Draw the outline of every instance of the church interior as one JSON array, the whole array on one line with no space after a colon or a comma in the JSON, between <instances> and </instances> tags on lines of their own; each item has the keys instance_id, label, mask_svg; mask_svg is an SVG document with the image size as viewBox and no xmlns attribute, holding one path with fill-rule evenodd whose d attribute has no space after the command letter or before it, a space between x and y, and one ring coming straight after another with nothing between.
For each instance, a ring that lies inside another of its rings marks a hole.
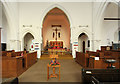
<instances>
[{"instance_id":1,"label":"church interior","mask_svg":"<svg viewBox=\"0 0 120 84\"><path fill-rule=\"evenodd\" d=\"M62 0L64 1L55 0L51 1L47 0L0 0L0 37L1 35L0 42L1 42L0 49L0 83L2 84L11 83L9 84L36 83L47 83L45 84L54 83L62 83L73 84L71 83L80 84L120 84L120 22L119 24L120 18L120 4L119 0L85 0L87 1L81 0Z\"/></svg>"}]
</instances>

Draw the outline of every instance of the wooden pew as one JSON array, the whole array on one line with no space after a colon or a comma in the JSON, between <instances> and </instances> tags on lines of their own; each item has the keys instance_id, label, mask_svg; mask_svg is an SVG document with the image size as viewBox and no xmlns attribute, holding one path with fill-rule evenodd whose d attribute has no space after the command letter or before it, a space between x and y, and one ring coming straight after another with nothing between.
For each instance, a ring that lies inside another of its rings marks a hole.
<instances>
[{"instance_id":1,"label":"wooden pew","mask_svg":"<svg viewBox=\"0 0 120 84\"><path fill-rule=\"evenodd\" d=\"M2 66L2 77L4 78L17 77L21 74L31 66L35 63L37 62L37 52L29 53L23 52L25 51L21 51L19 52L8 52L7 51L6 56L1 56ZM21 53L24 53L23 57L22 55L21 57Z\"/></svg>"},{"instance_id":2,"label":"wooden pew","mask_svg":"<svg viewBox=\"0 0 120 84\"><path fill-rule=\"evenodd\" d=\"M37 52L32 52L34 53L28 53L24 54L24 59L25 67L28 68L33 65L33 64L37 62Z\"/></svg>"},{"instance_id":3,"label":"wooden pew","mask_svg":"<svg viewBox=\"0 0 120 84\"><path fill-rule=\"evenodd\" d=\"M103 52L106 51L109 47L109 50L112 50L112 46L101 46L101 51Z\"/></svg>"},{"instance_id":4,"label":"wooden pew","mask_svg":"<svg viewBox=\"0 0 120 84\"><path fill-rule=\"evenodd\" d=\"M116 58L117 59L119 59L120 57L120 51L118 51L112 50L112 56Z\"/></svg>"},{"instance_id":5,"label":"wooden pew","mask_svg":"<svg viewBox=\"0 0 120 84\"><path fill-rule=\"evenodd\" d=\"M109 64L105 61L108 59L113 59L117 61L114 63L113 62L113 66L114 66L118 69L120 69L120 51L111 50L111 46L109 46L110 48L110 50L106 50L105 48L109 47L107 46L102 46L103 50L97 50L97 52L91 51L86 51L86 53L76 52L76 62L77 62L83 67L89 68L100 69L106 69L108 65ZM94 56L95 57L99 57L99 60L95 60Z\"/></svg>"},{"instance_id":6,"label":"wooden pew","mask_svg":"<svg viewBox=\"0 0 120 84\"><path fill-rule=\"evenodd\" d=\"M105 59L103 58L99 58L99 60L95 60L95 58L90 57L89 60L89 68L96 69L106 69L108 65L109 64L105 63Z\"/></svg>"},{"instance_id":7,"label":"wooden pew","mask_svg":"<svg viewBox=\"0 0 120 84\"><path fill-rule=\"evenodd\" d=\"M88 64L88 58L89 58L87 54L80 52L76 52L76 62L80 64L81 66L85 68L88 67L89 62Z\"/></svg>"},{"instance_id":8,"label":"wooden pew","mask_svg":"<svg viewBox=\"0 0 120 84\"><path fill-rule=\"evenodd\" d=\"M25 53L26 55L26 51L17 51L19 52L14 52L10 53L12 54L12 57L19 56L21 56L22 52L24 56Z\"/></svg>"},{"instance_id":9,"label":"wooden pew","mask_svg":"<svg viewBox=\"0 0 120 84\"><path fill-rule=\"evenodd\" d=\"M22 63L22 57L16 57L18 58L14 57L13 58L9 57L3 57L1 58L2 60L2 77L5 78L14 77L18 77L23 71L23 63L22 65L23 61Z\"/></svg>"},{"instance_id":10,"label":"wooden pew","mask_svg":"<svg viewBox=\"0 0 120 84\"><path fill-rule=\"evenodd\" d=\"M13 50L9 50L11 51L2 51L2 56L7 56L7 53L12 53L16 51Z\"/></svg>"},{"instance_id":11,"label":"wooden pew","mask_svg":"<svg viewBox=\"0 0 120 84\"><path fill-rule=\"evenodd\" d=\"M120 63L119 59L115 59L115 58L111 56L105 56L102 54L100 54L99 60L95 60L95 58L93 57L89 57L89 68L100 69L106 69L108 65L109 64L105 61L108 59L114 59L117 60L115 61L117 62L113 63L113 67L114 65L118 70L120 68L120 64L118 63ZM101 56L102 55L104 56Z\"/></svg>"},{"instance_id":12,"label":"wooden pew","mask_svg":"<svg viewBox=\"0 0 120 84\"><path fill-rule=\"evenodd\" d=\"M99 52L90 51L86 51L86 55L87 53L89 57L92 56L100 57L99 56Z\"/></svg>"},{"instance_id":13,"label":"wooden pew","mask_svg":"<svg viewBox=\"0 0 120 84\"><path fill-rule=\"evenodd\" d=\"M120 52L114 51L103 51L105 52L100 52L100 58L109 59L115 59L116 61L117 62L112 65L116 66L116 68L120 68L120 60L119 62L120 56Z\"/></svg>"},{"instance_id":14,"label":"wooden pew","mask_svg":"<svg viewBox=\"0 0 120 84\"><path fill-rule=\"evenodd\" d=\"M111 82L115 82L113 84L115 83L116 84L116 82L119 82L117 84L119 84L120 82L119 77L120 79L120 69L84 69L86 68L82 69L82 78L84 83L93 84L105 84L100 82L110 82L106 84L109 84ZM94 80L93 79L94 76L99 83L92 83L96 81Z\"/></svg>"},{"instance_id":15,"label":"wooden pew","mask_svg":"<svg viewBox=\"0 0 120 84\"><path fill-rule=\"evenodd\" d=\"M99 53L98 52L88 51L86 53L78 52L76 52L76 62L80 64L82 67L87 68L102 68L101 65L103 64L100 64L105 62L101 60L99 62L94 60L95 59L91 56L98 57L99 57ZM99 64L99 66L96 65Z\"/></svg>"},{"instance_id":16,"label":"wooden pew","mask_svg":"<svg viewBox=\"0 0 120 84\"><path fill-rule=\"evenodd\" d=\"M106 50L102 51L101 50L97 50L97 52L89 51L86 52L87 55L88 53L89 61L89 67L88 68L102 69L105 69L107 66L108 64L104 61L107 59L114 59L117 61L112 65L116 66L117 70L118 69L120 68L120 59L119 61L120 57L120 52L110 50ZM99 58L99 60L95 60L94 57L100 57ZM91 57L92 55L93 57Z\"/></svg>"}]
</instances>

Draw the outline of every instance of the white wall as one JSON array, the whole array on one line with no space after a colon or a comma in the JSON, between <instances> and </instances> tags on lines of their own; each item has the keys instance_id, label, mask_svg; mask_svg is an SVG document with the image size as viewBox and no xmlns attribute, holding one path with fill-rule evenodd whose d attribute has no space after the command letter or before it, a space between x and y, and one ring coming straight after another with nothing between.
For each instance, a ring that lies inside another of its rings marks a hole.
<instances>
[{"instance_id":1,"label":"white wall","mask_svg":"<svg viewBox=\"0 0 120 84\"><path fill-rule=\"evenodd\" d=\"M116 35L114 35L116 31L117 31L119 27L118 26L118 20L103 20L102 24L101 33L102 33L101 36L101 45L108 45L112 45L112 41L115 43L119 41L114 39L118 38L114 36ZM108 5L103 15L103 19L104 17L111 18L118 18L118 8L117 4L113 3L112 3L108 4ZM109 43L110 41L110 44Z\"/></svg>"},{"instance_id":2,"label":"white wall","mask_svg":"<svg viewBox=\"0 0 120 84\"><path fill-rule=\"evenodd\" d=\"M101 48L100 47L100 46L105 45L105 46L107 45L111 45L112 40L114 42L115 42L114 37L115 39L115 31L117 31L118 25L118 21L104 21L104 17L114 18L116 17L117 19L118 15L118 4L113 0L109 5L110 0L106 0L106 3L105 1L101 2L94 2L93 5L93 37L92 35L93 39L93 46L94 44L93 49L94 51ZM110 44L108 44L108 41L110 41Z\"/></svg>"},{"instance_id":3,"label":"white wall","mask_svg":"<svg viewBox=\"0 0 120 84\"><path fill-rule=\"evenodd\" d=\"M45 16L52 8L57 7L64 11L68 17L68 18L70 21L70 28L72 29L71 32L71 43L76 42L74 41L78 41L78 36L79 36L81 32L85 31L86 32L90 35L91 33L92 23L91 19L92 21L92 3L90 2L75 2L69 3L71 2L66 3L64 2L60 3L54 2L48 2L50 3L46 2L47 3L43 2L37 2L33 3L32 1L32 3L26 2L27 3L22 2L20 3L19 4L19 15L20 21L19 19L20 25L19 23L20 27L21 39L23 38L22 35L23 34L28 31L33 31L35 35L35 39L40 43L42 43L42 38L41 34L42 35L40 31L41 31L42 25L43 20ZM32 25L32 27L30 28L24 28L23 25ZM84 26L84 25L88 25L87 29L86 27L79 27L79 25ZM73 55L75 55L74 53Z\"/></svg>"},{"instance_id":4,"label":"white wall","mask_svg":"<svg viewBox=\"0 0 120 84\"><path fill-rule=\"evenodd\" d=\"M3 10L2 12L2 24L1 37L1 43L7 43L7 36L8 26L8 22L5 14Z\"/></svg>"},{"instance_id":5,"label":"white wall","mask_svg":"<svg viewBox=\"0 0 120 84\"><path fill-rule=\"evenodd\" d=\"M3 10L5 15L7 19L7 20L5 20L4 16L3 18L4 18L3 22L5 23L3 23L5 28L7 29L7 36L8 36L6 42L7 40L7 50L16 50L16 51L20 50L20 46L19 35L18 29L19 31L19 16L18 12L19 8L18 7L18 3L16 2L3 2ZM6 22L6 21L8 22L8 27ZM2 30L5 32L6 32L6 31ZM4 38L3 36L2 38Z\"/></svg>"},{"instance_id":6,"label":"white wall","mask_svg":"<svg viewBox=\"0 0 120 84\"><path fill-rule=\"evenodd\" d=\"M1 17L0 22L0 27L2 27L2 4L0 0L0 19Z\"/></svg>"},{"instance_id":7,"label":"white wall","mask_svg":"<svg viewBox=\"0 0 120 84\"><path fill-rule=\"evenodd\" d=\"M102 2L102 3L83 2L61 2L30 2L23 2L15 3L17 2L12 3L9 2L5 3L4 2L5 13L8 23L9 26L8 26L10 30L8 34L9 34L9 38L7 38L7 44L8 44L7 48L10 49L20 50L20 44L17 43L21 42L21 49L23 49L23 38L26 33L29 32L35 37L35 41L40 43L41 44L43 39L42 38L42 33L41 31L43 27L42 24L43 24L43 20L45 16L49 11L55 7L57 7L64 11L70 21L71 35L71 43L76 42L78 42L78 37L82 32L86 33L89 38L91 44L90 45L94 47L92 49L90 46L90 50L94 50L99 49L99 46L103 45L107 45L107 38L110 38L110 41L114 40L114 33L117 29L117 22L111 21L103 21L104 17L114 17L114 14L117 14L117 6L115 5L109 5L107 9L106 10L107 3ZM32 25L32 27L23 27L23 25L30 26L28 25ZM75 57L75 53L71 53L73 54L73 57ZM40 50L41 52L41 48L40 46ZM74 51L73 47L72 50ZM86 26L87 24L88 26L88 27ZM111 11L112 9L112 13ZM115 16L116 18L116 15Z\"/></svg>"}]
</instances>

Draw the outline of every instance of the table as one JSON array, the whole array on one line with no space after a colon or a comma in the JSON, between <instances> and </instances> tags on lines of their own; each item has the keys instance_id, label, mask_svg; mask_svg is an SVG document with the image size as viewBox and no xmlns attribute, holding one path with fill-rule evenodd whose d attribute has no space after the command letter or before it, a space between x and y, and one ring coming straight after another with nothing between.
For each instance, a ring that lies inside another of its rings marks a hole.
<instances>
[{"instance_id":1,"label":"table","mask_svg":"<svg viewBox=\"0 0 120 84\"><path fill-rule=\"evenodd\" d=\"M57 79L58 74L55 74L55 68L58 67L59 69L59 81L60 79L60 65L53 65L47 64L47 80L52 77L56 77ZM53 69L53 75L52 73L49 77L49 68L52 67Z\"/></svg>"},{"instance_id":2,"label":"table","mask_svg":"<svg viewBox=\"0 0 120 84\"><path fill-rule=\"evenodd\" d=\"M116 60L112 59L106 59L106 63L108 63L108 67L106 68L114 68L113 65L114 62L115 64Z\"/></svg>"}]
</instances>

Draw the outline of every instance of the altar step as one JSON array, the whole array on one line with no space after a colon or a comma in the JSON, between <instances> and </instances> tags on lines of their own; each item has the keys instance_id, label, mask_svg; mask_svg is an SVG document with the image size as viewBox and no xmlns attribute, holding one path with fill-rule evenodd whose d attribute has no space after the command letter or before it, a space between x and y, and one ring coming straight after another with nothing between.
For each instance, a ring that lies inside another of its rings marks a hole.
<instances>
[{"instance_id":1,"label":"altar step","mask_svg":"<svg viewBox=\"0 0 120 84\"><path fill-rule=\"evenodd\" d=\"M73 56L71 55L62 55L61 57L60 55L58 59L73 59ZM49 55L41 55L40 59L49 59L50 61Z\"/></svg>"}]
</instances>

